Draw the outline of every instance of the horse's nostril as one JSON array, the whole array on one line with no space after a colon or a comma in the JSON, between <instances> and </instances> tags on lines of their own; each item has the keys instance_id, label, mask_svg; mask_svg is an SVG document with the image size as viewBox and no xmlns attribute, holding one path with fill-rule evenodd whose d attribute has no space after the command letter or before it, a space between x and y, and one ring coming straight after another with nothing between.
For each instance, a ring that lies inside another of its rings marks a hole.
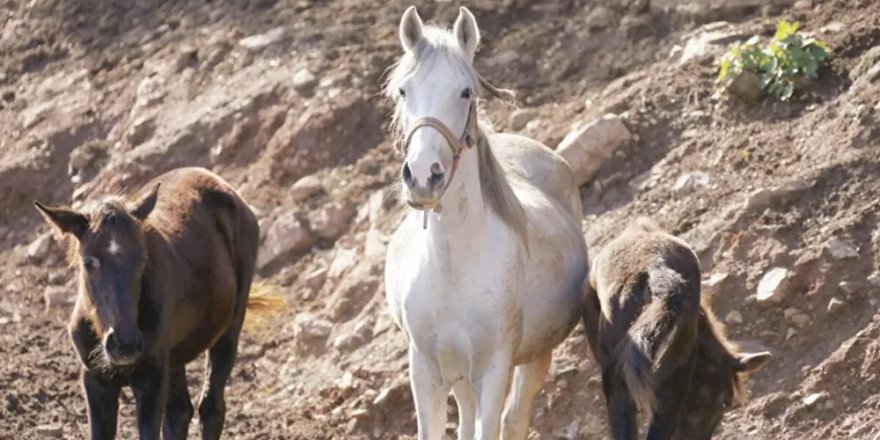
<instances>
[{"instance_id":1,"label":"horse's nostril","mask_svg":"<svg viewBox=\"0 0 880 440\"><path fill-rule=\"evenodd\" d=\"M443 180L445 174L443 168L441 164L436 162L431 165L431 170L430 185L435 186L441 184Z\"/></svg>"},{"instance_id":2,"label":"horse's nostril","mask_svg":"<svg viewBox=\"0 0 880 440\"><path fill-rule=\"evenodd\" d=\"M411 186L413 182L413 178L412 173L408 164L408 162L405 162L403 166L402 175L403 180L406 184Z\"/></svg>"}]
</instances>

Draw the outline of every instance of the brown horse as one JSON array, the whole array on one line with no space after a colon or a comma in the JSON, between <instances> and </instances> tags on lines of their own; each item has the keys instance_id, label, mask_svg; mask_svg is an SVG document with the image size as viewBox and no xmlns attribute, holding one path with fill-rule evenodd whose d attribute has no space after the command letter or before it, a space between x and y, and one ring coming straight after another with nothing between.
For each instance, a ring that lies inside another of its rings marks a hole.
<instances>
[{"instance_id":1,"label":"brown horse","mask_svg":"<svg viewBox=\"0 0 880 440\"><path fill-rule=\"evenodd\" d=\"M135 396L138 431L141 439L179 439L186 439L193 408L187 388L184 366L208 349L207 378L199 407L203 439L219 439L225 419L224 388L236 358L238 341L247 309L264 310L284 303L268 296L250 295L260 233L256 217L234 189L218 176L204 169L183 167L156 178L139 197L129 200L113 195L80 212L67 208L52 208L35 203L46 219L69 237L70 262L78 267L79 291L68 329L75 349L82 362L81 378L86 397L92 439L115 438L119 397L122 386L131 386Z\"/></svg>"},{"instance_id":2,"label":"brown horse","mask_svg":"<svg viewBox=\"0 0 880 440\"><path fill-rule=\"evenodd\" d=\"M771 358L769 352L747 353L728 341L700 292L700 270L698 258L686 242L662 232L648 220L639 220L607 245L595 259L586 289L584 321L591 350L600 364L612 439L617 440L635 440L638 435L636 409L650 417L647 440L709 440L727 408L742 398L741 375L757 369Z\"/></svg>"}]
</instances>

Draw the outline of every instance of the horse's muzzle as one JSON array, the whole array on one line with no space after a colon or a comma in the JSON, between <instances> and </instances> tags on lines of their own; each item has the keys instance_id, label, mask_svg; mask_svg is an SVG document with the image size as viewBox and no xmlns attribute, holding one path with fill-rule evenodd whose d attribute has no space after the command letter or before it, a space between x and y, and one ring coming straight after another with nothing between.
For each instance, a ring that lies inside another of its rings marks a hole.
<instances>
[{"instance_id":1,"label":"horse's muzzle","mask_svg":"<svg viewBox=\"0 0 880 440\"><path fill-rule=\"evenodd\" d=\"M140 357L143 352L144 347L143 340L140 334L133 335L129 337L120 337L118 333L111 328L106 335L104 341L104 352L110 364L115 365L124 366L133 364Z\"/></svg>"}]
</instances>

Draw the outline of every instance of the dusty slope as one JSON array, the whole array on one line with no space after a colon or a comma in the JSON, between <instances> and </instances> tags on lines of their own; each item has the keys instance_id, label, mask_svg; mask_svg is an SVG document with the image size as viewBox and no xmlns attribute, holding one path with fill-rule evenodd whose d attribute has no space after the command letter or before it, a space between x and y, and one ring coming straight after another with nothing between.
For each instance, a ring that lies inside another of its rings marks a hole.
<instances>
[{"instance_id":1,"label":"dusty slope","mask_svg":"<svg viewBox=\"0 0 880 440\"><path fill-rule=\"evenodd\" d=\"M211 167L235 184L258 211L270 244L285 234L281 224L293 224L310 230L301 250L273 249L275 260L266 262L262 275L283 286L291 307L270 331L249 333L229 393L229 438L411 438L415 431L402 336L385 315L381 278L384 243L401 213L383 201L383 189L395 179L398 167L383 126L390 107L377 94L383 70L397 57L396 22L406 2L312 1L151 2L132 9L127 2L7 1L2 4L0 139L0 281L5 290L0 300L0 438L37 438L40 432L78 438L85 435L85 413L75 378L77 366L62 330L68 309L60 304L45 312L44 291L57 303L71 291L58 246L31 260L26 247L47 230L29 204L33 197L62 204L138 185L159 172L188 163ZM719 438L874 439L880 432L880 287L868 281L879 266L880 234L876 230L880 181L878 85L851 80L850 73L866 50L880 43L880 8L875 2L839 0L797 11L781 7L670 11L644 9L644 2L567 2L533 5L529 1L469 2L483 30L485 43L477 64L482 74L518 92L521 105L536 108L538 116L524 132L554 146L576 120L586 120L610 111L623 114L636 139L623 147L583 191L587 243L596 250L636 214L648 214L695 245L703 260L719 317L730 317L729 332L735 338L761 340L777 357L750 382L752 401L727 417ZM666 57L698 24L724 18L744 34L770 31L779 14L802 20L810 31L839 22L823 35L836 49L834 64L822 82L792 103L748 107L713 100L713 51L682 63ZM535 414L535 437L603 438L604 419L598 379L579 329L560 349ZM756 284L766 270L778 265L794 272L788 295L782 304L766 307L753 301ZM430 3L419 7L422 15L446 24L454 18L458 5ZM284 35L263 49L246 49L238 41L282 26ZM825 247L833 236L852 244L859 255L839 261ZM490 114L500 130L506 128L509 108L490 106ZM122 437L132 437L131 400L123 406ZM317 182L311 195L292 183L315 172ZM709 178L679 188L683 176L700 172ZM596 3L606 3L611 17L594 22ZM826 308L833 297L845 304L831 316ZM199 365L193 365L192 396L197 396Z\"/></svg>"}]
</instances>

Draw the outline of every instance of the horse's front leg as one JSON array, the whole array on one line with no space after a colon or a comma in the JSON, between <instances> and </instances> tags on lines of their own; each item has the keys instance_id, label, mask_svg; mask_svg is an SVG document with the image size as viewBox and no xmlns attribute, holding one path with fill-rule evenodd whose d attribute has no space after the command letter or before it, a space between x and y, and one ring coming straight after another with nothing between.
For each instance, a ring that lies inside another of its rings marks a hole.
<instances>
[{"instance_id":1,"label":"horse's front leg","mask_svg":"<svg viewBox=\"0 0 880 440\"><path fill-rule=\"evenodd\" d=\"M444 382L434 361L423 354L418 352L416 348L411 345L409 349L410 373L411 387L413 394L416 410L419 440L441 440L444 436L447 412L446 407L448 387Z\"/></svg>"},{"instance_id":2,"label":"horse's front leg","mask_svg":"<svg viewBox=\"0 0 880 440\"><path fill-rule=\"evenodd\" d=\"M510 386L513 370L512 354L496 354L478 374L473 384L477 395L477 409L476 413L477 421L475 438L479 440L499 440L501 425L501 420L505 402Z\"/></svg>"},{"instance_id":3,"label":"horse's front leg","mask_svg":"<svg viewBox=\"0 0 880 440\"><path fill-rule=\"evenodd\" d=\"M92 440L111 440L115 438L117 427L118 401L121 389L120 385L111 381L104 380L84 368L81 372L81 379L87 402L88 416Z\"/></svg>"},{"instance_id":4,"label":"horse's front leg","mask_svg":"<svg viewBox=\"0 0 880 440\"><path fill-rule=\"evenodd\" d=\"M137 369L132 378L131 384L136 402L136 414L140 440L159 440L167 401L169 382L169 367L167 361L159 361L149 360Z\"/></svg>"}]
</instances>

